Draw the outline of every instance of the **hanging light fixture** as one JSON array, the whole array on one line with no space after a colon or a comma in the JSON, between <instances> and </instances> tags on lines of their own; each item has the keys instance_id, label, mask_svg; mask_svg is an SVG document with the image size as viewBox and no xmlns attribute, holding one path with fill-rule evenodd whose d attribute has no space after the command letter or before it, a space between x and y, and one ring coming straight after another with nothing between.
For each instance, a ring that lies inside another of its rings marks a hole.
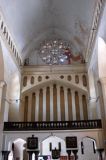
<instances>
[{"instance_id":1,"label":"hanging light fixture","mask_svg":"<svg viewBox=\"0 0 106 160\"><path fill-rule=\"evenodd\" d=\"M65 50L67 49L71 50L71 44L69 42L60 40L52 40L50 41L46 41L42 42L40 47L40 51L39 53L41 58L43 62L50 65L63 64L68 57L66 53L65 55Z\"/></svg>"}]
</instances>

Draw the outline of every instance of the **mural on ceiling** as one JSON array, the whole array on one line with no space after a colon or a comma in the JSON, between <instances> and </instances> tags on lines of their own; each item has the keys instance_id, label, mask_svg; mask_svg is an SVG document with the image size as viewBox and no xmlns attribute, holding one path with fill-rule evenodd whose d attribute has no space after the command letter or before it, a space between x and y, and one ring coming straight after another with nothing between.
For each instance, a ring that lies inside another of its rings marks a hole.
<instances>
[{"instance_id":1,"label":"mural on ceiling","mask_svg":"<svg viewBox=\"0 0 106 160\"><path fill-rule=\"evenodd\" d=\"M81 52L83 56L86 52L87 45L89 36L89 30L90 32L88 25L87 27L86 22L78 18L77 18L74 25L75 33L76 34L74 34L72 39L73 43L77 49L78 51L79 49L80 54Z\"/></svg>"},{"instance_id":2,"label":"mural on ceiling","mask_svg":"<svg viewBox=\"0 0 106 160\"><path fill-rule=\"evenodd\" d=\"M70 64L74 61L75 62L80 61L80 63L84 63L84 60L82 55L80 54L79 54L76 56L73 54L69 48L66 48L64 53L67 57L68 64Z\"/></svg>"}]
</instances>

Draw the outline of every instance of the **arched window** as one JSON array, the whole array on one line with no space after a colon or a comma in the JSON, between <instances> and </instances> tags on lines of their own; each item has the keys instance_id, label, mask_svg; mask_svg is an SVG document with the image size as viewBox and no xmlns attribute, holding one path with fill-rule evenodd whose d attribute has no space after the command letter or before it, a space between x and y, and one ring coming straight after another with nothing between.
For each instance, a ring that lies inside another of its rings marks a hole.
<instances>
[{"instance_id":1,"label":"arched window","mask_svg":"<svg viewBox=\"0 0 106 160\"><path fill-rule=\"evenodd\" d=\"M26 75L23 79L23 86L25 87L27 84L27 77Z\"/></svg>"},{"instance_id":2,"label":"arched window","mask_svg":"<svg viewBox=\"0 0 106 160\"><path fill-rule=\"evenodd\" d=\"M79 76L77 74L75 77L75 83L78 84L79 82Z\"/></svg>"},{"instance_id":3,"label":"arched window","mask_svg":"<svg viewBox=\"0 0 106 160\"><path fill-rule=\"evenodd\" d=\"M32 75L30 82L32 84L34 84L34 77Z\"/></svg>"},{"instance_id":4,"label":"arched window","mask_svg":"<svg viewBox=\"0 0 106 160\"><path fill-rule=\"evenodd\" d=\"M85 86L86 88L87 84L87 80L85 75L83 75L82 78L83 82L83 86Z\"/></svg>"}]
</instances>

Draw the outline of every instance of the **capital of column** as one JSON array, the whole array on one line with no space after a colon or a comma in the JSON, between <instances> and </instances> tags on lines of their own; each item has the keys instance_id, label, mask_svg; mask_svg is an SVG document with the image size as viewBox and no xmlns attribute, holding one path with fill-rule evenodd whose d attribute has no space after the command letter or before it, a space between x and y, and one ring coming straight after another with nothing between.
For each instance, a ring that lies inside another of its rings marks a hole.
<instances>
[{"instance_id":1,"label":"capital of column","mask_svg":"<svg viewBox=\"0 0 106 160\"><path fill-rule=\"evenodd\" d=\"M50 89L53 89L53 85L49 85Z\"/></svg>"},{"instance_id":2,"label":"capital of column","mask_svg":"<svg viewBox=\"0 0 106 160\"><path fill-rule=\"evenodd\" d=\"M43 90L43 94L47 93L46 92L46 89L48 88L44 87Z\"/></svg>"},{"instance_id":3,"label":"capital of column","mask_svg":"<svg viewBox=\"0 0 106 160\"><path fill-rule=\"evenodd\" d=\"M74 94L75 94L75 90L71 90L71 93Z\"/></svg>"},{"instance_id":4,"label":"capital of column","mask_svg":"<svg viewBox=\"0 0 106 160\"><path fill-rule=\"evenodd\" d=\"M37 97L38 96L40 92L39 88L36 92Z\"/></svg>"},{"instance_id":5,"label":"capital of column","mask_svg":"<svg viewBox=\"0 0 106 160\"><path fill-rule=\"evenodd\" d=\"M0 80L0 88L3 88L4 85L5 87L6 83L6 82L2 80L1 82Z\"/></svg>"},{"instance_id":6,"label":"capital of column","mask_svg":"<svg viewBox=\"0 0 106 160\"><path fill-rule=\"evenodd\" d=\"M106 85L106 77L103 77L98 80L102 83L100 84L102 84Z\"/></svg>"},{"instance_id":7,"label":"capital of column","mask_svg":"<svg viewBox=\"0 0 106 160\"><path fill-rule=\"evenodd\" d=\"M67 91L68 88L66 87L64 87L64 91Z\"/></svg>"}]
</instances>

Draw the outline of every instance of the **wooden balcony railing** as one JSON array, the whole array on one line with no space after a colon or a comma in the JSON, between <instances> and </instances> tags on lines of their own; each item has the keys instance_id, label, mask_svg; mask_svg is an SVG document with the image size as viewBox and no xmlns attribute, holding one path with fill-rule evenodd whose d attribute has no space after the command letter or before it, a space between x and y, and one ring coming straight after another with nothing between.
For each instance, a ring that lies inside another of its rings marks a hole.
<instances>
[{"instance_id":1,"label":"wooden balcony railing","mask_svg":"<svg viewBox=\"0 0 106 160\"><path fill-rule=\"evenodd\" d=\"M101 120L83 120L79 121L61 121L45 122L4 122L4 131L30 131L34 130L32 131L45 130L71 130L86 129L93 129L102 128Z\"/></svg>"}]
</instances>

